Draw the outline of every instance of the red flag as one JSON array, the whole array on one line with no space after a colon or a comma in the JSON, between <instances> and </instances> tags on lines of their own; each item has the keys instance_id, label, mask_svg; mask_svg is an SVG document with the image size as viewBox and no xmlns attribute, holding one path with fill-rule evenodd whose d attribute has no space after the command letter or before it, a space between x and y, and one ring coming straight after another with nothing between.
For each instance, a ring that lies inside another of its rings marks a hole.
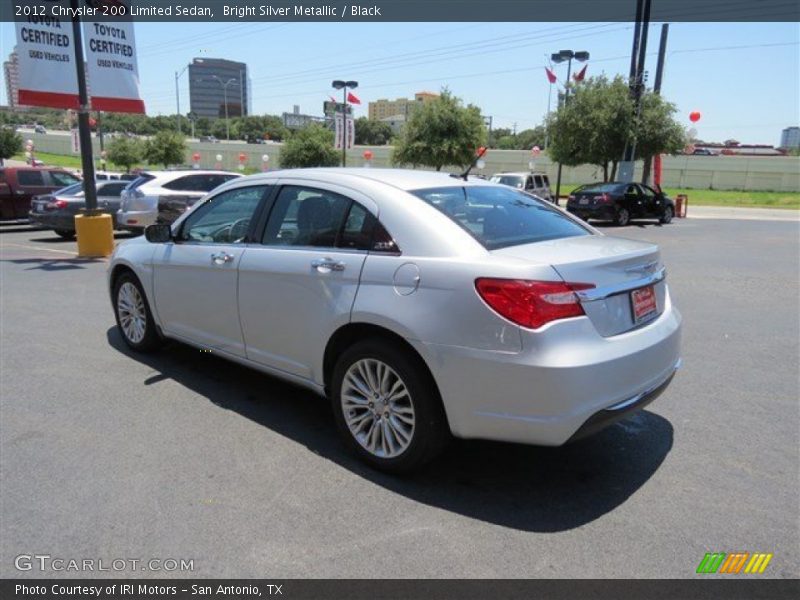
<instances>
[{"instance_id":1,"label":"red flag","mask_svg":"<svg viewBox=\"0 0 800 600\"><path fill-rule=\"evenodd\" d=\"M330 101L334 103L336 103L337 102L335 98L334 97L329 95Z\"/></svg>"},{"instance_id":2,"label":"red flag","mask_svg":"<svg viewBox=\"0 0 800 600\"><path fill-rule=\"evenodd\" d=\"M545 68L546 74L549 81L552 84L557 82L557 78L554 72L550 69L546 67Z\"/></svg>"},{"instance_id":3,"label":"red flag","mask_svg":"<svg viewBox=\"0 0 800 600\"><path fill-rule=\"evenodd\" d=\"M585 65L578 73L574 74L573 78L576 82L580 82L584 80L586 72L588 65Z\"/></svg>"},{"instance_id":4,"label":"red flag","mask_svg":"<svg viewBox=\"0 0 800 600\"><path fill-rule=\"evenodd\" d=\"M347 97L347 99L350 103L355 104L361 104L361 102L359 98L355 96L352 92L348 92Z\"/></svg>"}]
</instances>

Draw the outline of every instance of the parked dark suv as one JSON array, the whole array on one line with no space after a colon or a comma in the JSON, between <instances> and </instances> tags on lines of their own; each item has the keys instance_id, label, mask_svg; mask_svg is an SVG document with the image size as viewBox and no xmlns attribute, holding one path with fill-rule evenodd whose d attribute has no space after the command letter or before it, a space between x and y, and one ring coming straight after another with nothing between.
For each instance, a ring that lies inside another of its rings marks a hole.
<instances>
[{"instance_id":1,"label":"parked dark suv","mask_svg":"<svg viewBox=\"0 0 800 600\"><path fill-rule=\"evenodd\" d=\"M32 196L48 194L65 187L79 182L80 178L65 170L57 168L39 167L0 167L0 220L4 221L13 220L28 220Z\"/></svg>"}]
</instances>

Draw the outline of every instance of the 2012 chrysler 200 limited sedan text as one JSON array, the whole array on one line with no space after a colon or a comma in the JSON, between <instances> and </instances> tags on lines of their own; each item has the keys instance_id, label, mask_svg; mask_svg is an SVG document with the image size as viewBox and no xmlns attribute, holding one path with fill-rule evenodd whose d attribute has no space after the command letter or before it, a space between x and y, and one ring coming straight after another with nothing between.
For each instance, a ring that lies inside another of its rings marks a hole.
<instances>
[{"instance_id":1,"label":"2012 chrysler 200 limited sedan text","mask_svg":"<svg viewBox=\"0 0 800 600\"><path fill-rule=\"evenodd\" d=\"M120 332L129 346L142 351L155 349L164 338L175 339L307 387L329 397L344 441L366 462L388 471L407 471L434 457L451 435L556 446L596 430L647 404L667 386L679 365L680 315L671 302L657 246L603 235L553 205L506 186L430 172L369 169L312 169L274 172L242 178L220 186L170 226L159 224L148 226L145 236L120 243L109 266L109 286Z\"/></svg>"}]
</instances>

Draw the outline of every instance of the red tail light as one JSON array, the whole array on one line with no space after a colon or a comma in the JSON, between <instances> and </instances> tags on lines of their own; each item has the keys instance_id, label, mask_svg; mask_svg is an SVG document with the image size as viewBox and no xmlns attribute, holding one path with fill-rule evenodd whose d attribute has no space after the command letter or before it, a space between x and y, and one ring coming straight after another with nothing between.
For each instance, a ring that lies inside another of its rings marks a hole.
<instances>
[{"instance_id":1,"label":"red tail light","mask_svg":"<svg viewBox=\"0 0 800 600\"><path fill-rule=\"evenodd\" d=\"M576 199L576 196L574 194L570 194L568 197L568 201L572 201Z\"/></svg>"},{"instance_id":2,"label":"red tail light","mask_svg":"<svg viewBox=\"0 0 800 600\"><path fill-rule=\"evenodd\" d=\"M60 199L48 203L46 206L47 209L51 210L60 209L65 209L68 205L67 201L63 200L64 199Z\"/></svg>"},{"instance_id":3,"label":"red tail light","mask_svg":"<svg viewBox=\"0 0 800 600\"><path fill-rule=\"evenodd\" d=\"M583 309L574 291L595 288L593 284L504 279L480 278L475 283L479 295L494 311L510 321L527 328L536 329L552 321L584 315Z\"/></svg>"},{"instance_id":4,"label":"red tail light","mask_svg":"<svg viewBox=\"0 0 800 600\"><path fill-rule=\"evenodd\" d=\"M611 202L611 197L606 193L602 193L604 194L598 195L593 197L594 202L607 203Z\"/></svg>"}]
</instances>

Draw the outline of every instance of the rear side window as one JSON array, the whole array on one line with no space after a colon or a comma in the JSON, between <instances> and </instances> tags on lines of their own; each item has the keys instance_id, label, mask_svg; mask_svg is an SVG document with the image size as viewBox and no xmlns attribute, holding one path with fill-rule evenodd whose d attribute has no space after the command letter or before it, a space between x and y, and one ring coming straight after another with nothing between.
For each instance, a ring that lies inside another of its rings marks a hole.
<instances>
[{"instance_id":1,"label":"rear side window","mask_svg":"<svg viewBox=\"0 0 800 600\"><path fill-rule=\"evenodd\" d=\"M43 175L41 171L17 171L17 181L20 186L40 186L44 185Z\"/></svg>"},{"instance_id":2,"label":"rear side window","mask_svg":"<svg viewBox=\"0 0 800 600\"><path fill-rule=\"evenodd\" d=\"M98 194L104 196L115 197L119 197L122 191L126 187L126 183L108 183L110 184L103 185Z\"/></svg>"},{"instance_id":3,"label":"rear side window","mask_svg":"<svg viewBox=\"0 0 800 600\"><path fill-rule=\"evenodd\" d=\"M424 189L410 192L438 209L468 232L488 250L567 237L590 235L589 231L544 201L510 188L497 186L471 186Z\"/></svg>"},{"instance_id":4,"label":"rear side window","mask_svg":"<svg viewBox=\"0 0 800 600\"><path fill-rule=\"evenodd\" d=\"M262 242L264 245L334 247L336 242L336 237L351 203L350 199L330 191L298 186L284 186L279 193L269 217Z\"/></svg>"}]
</instances>

